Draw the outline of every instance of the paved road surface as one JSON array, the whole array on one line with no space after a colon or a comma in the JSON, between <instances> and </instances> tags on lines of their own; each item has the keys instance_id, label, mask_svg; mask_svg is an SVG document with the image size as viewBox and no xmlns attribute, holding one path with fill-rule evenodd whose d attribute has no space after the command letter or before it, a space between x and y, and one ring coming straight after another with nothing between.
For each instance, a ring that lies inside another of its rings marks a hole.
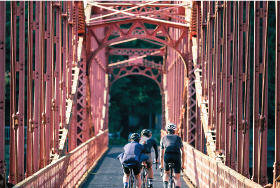
<instances>
[{"instance_id":1,"label":"paved road surface","mask_svg":"<svg viewBox=\"0 0 280 188\"><path fill-rule=\"evenodd\" d=\"M82 187L85 188L91 187L94 188L102 188L109 187L122 188L123 184L122 180L123 174L122 168L120 163L116 158L123 150L123 146L110 146L107 152L104 157L100 160L97 166L93 169L85 183L84 183ZM162 179L160 176L160 170L155 170L155 165L153 165L154 173L154 183L153 181L154 188L162 188L163 186ZM182 188L188 188L188 187L184 180L181 177Z\"/></svg>"}]
</instances>

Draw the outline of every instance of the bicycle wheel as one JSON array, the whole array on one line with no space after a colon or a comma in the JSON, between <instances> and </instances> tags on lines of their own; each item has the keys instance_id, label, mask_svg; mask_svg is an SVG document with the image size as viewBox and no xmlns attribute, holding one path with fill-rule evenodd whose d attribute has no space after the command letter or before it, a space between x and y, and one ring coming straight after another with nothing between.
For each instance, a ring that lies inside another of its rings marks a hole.
<instances>
[{"instance_id":1,"label":"bicycle wheel","mask_svg":"<svg viewBox=\"0 0 280 188\"><path fill-rule=\"evenodd\" d=\"M144 168L141 173L141 179L142 183L141 187L143 188L147 188L147 176L146 169Z\"/></svg>"},{"instance_id":2,"label":"bicycle wheel","mask_svg":"<svg viewBox=\"0 0 280 188\"><path fill-rule=\"evenodd\" d=\"M129 188L133 188L134 186L134 175L131 171L129 181Z\"/></svg>"}]
</instances>

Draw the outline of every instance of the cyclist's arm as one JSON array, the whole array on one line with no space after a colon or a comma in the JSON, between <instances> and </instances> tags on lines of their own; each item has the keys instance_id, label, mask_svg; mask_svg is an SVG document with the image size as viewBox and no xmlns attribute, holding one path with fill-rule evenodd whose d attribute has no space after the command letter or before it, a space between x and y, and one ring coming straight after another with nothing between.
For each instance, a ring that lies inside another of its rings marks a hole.
<instances>
[{"instance_id":1,"label":"cyclist's arm","mask_svg":"<svg viewBox=\"0 0 280 188\"><path fill-rule=\"evenodd\" d=\"M158 149L156 141L154 139L153 149L154 147L155 152L156 160L158 160Z\"/></svg>"},{"instance_id":2,"label":"cyclist's arm","mask_svg":"<svg viewBox=\"0 0 280 188\"><path fill-rule=\"evenodd\" d=\"M164 158L163 160L164 154L164 147L162 142L161 140L160 147L160 158L161 168L163 168L163 166Z\"/></svg>"},{"instance_id":3,"label":"cyclist's arm","mask_svg":"<svg viewBox=\"0 0 280 188\"><path fill-rule=\"evenodd\" d=\"M183 144L181 140L181 156L182 166L184 169L184 164L185 154Z\"/></svg>"}]
</instances>

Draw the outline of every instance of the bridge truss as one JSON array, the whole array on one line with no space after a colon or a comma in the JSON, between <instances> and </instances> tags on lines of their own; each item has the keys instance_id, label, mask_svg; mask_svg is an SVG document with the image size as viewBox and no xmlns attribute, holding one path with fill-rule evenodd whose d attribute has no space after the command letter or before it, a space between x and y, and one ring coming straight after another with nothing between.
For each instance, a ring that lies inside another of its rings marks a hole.
<instances>
[{"instance_id":1,"label":"bridge truss","mask_svg":"<svg viewBox=\"0 0 280 188\"><path fill-rule=\"evenodd\" d=\"M275 51L275 63L268 63L268 57L271 53L268 39L269 31L269 12L273 11L271 2L193 2L181 1L171 2L159 1L109 2L96 1L85 4L81 2L0 2L0 88L7 88L0 91L0 186L5 187L6 172L5 155L5 124L10 124L9 177L9 182L19 187L64 186L74 186L80 182L106 150L108 143L108 109L110 88L117 79L132 74L147 76L156 82L160 88L162 97L162 135L165 135L164 126L166 122L173 122L179 125L179 133L184 142L186 174L197 187L259 187L268 183L267 174L267 135L268 125L269 101L268 74L270 69L275 72L275 153L274 172L273 187L279 186L280 164L280 152L279 137L280 133L279 54L279 14L279 2L275 3L276 32ZM138 39L162 46L157 49L144 49L116 48L114 45ZM250 133L253 137L252 174L249 173L249 159ZM108 62L108 55L127 55L129 59L116 62ZM154 62L143 59L148 56L163 56L163 62ZM24 159L26 159L26 171L24 171ZM10 22L5 21L10 16ZM27 127L26 134L23 127Z\"/></svg>"}]
</instances>

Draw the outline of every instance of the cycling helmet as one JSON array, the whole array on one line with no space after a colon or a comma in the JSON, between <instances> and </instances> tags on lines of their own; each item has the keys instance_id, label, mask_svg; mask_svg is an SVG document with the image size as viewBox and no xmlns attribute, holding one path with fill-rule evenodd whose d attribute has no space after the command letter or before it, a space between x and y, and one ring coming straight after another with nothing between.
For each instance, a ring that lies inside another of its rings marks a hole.
<instances>
[{"instance_id":1,"label":"cycling helmet","mask_svg":"<svg viewBox=\"0 0 280 188\"><path fill-rule=\"evenodd\" d=\"M174 123L168 123L165 128L166 130L167 131L171 133L174 133L177 127Z\"/></svg>"},{"instance_id":2,"label":"cycling helmet","mask_svg":"<svg viewBox=\"0 0 280 188\"><path fill-rule=\"evenodd\" d=\"M133 133L130 138L132 141L139 142L140 140L140 136L141 138L140 134L136 133Z\"/></svg>"},{"instance_id":3,"label":"cycling helmet","mask_svg":"<svg viewBox=\"0 0 280 188\"><path fill-rule=\"evenodd\" d=\"M142 129L141 135L144 136L149 137L151 135L151 131L148 129L144 129L143 131Z\"/></svg>"}]
</instances>

